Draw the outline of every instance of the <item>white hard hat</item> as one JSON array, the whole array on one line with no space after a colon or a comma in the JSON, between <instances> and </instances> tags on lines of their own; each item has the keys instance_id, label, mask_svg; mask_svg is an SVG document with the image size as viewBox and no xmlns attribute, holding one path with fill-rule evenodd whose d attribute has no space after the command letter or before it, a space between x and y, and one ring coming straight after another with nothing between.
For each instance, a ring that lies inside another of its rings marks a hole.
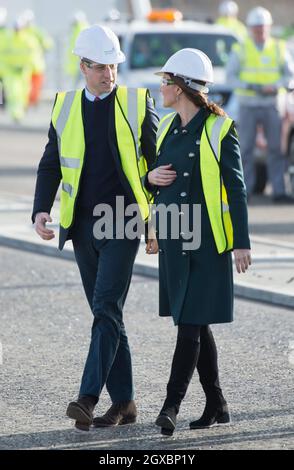
<instances>
[{"instance_id":1,"label":"white hard hat","mask_svg":"<svg viewBox=\"0 0 294 470\"><path fill-rule=\"evenodd\" d=\"M75 47L73 51L74 54L82 58L86 58L92 61L102 64L118 64L125 61L125 54L121 51L118 38L112 30L107 27L98 25L94 25L81 31L76 41Z\"/></svg>"},{"instance_id":2,"label":"white hard hat","mask_svg":"<svg viewBox=\"0 0 294 470\"><path fill-rule=\"evenodd\" d=\"M208 88L200 84L193 82L193 80L202 81L206 83L213 83L213 70L211 61L205 53L197 49L189 48L185 48L178 51L170 57L160 71L155 74L162 75L165 73L170 73L184 79L186 85L195 90L206 93L208 92Z\"/></svg>"},{"instance_id":3,"label":"white hard hat","mask_svg":"<svg viewBox=\"0 0 294 470\"><path fill-rule=\"evenodd\" d=\"M13 24L13 28L17 31L21 30L26 27L26 25L23 20L22 16L20 16L15 19L14 18Z\"/></svg>"},{"instance_id":4,"label":"white hard hat","mask_svg":"<svg viewBox=\"0 0 294 470\"><path fill-rule=\"evenodd\" d=\"M35 15L34 11L30 9L26 9L21 13L20 17L25 25L28 25L32 23L35 19Z\"/></svg>"},{"instance_id":5,"label":"white hard hat","mask_svg":"<svg viewBox=\"0 0 294 470\"><path fill-rule=\"evenodd\" d=\"M219 6L219 12L221 16L237 16L238 14L239 8L236 2L232 1L223 1Z\"/></svg>"},{"instance_id":6,"label":"white hard hat","mask_svg":"<svg viewBox=\"0 0 294 470\"><path fill-rule=\"evenodd\" d=\"M119 10L115 8L111 8L107 13L106 18L106 20L115 21L119 21L121 17L121 14Z\"/></svg>"},{"instance_id":7,"label":"white hard hat","mask_svg":"<svg viewBox=\"0 0 294 470\"><path fill-rule=\"evenodd\" d=\"M262 7L258 6L249 11L246 22L247 26L271 25L273 24L272 16L269 10L266 9Z\"/></svg>"},{"instance_id":8,"label":"white hard hat","mask_svg":"<svg viewBox=\"0 0 294 470\"><path fill-rule=\"evenodd\" d=\"M81 10L79 10L73 13L72 20L75 22L87 22L87 17L85 12Z\"/></svg>"},{"instance_id":9,"label":"white hard hat","mask_svg":"<svg viewBox=\"0 0 294 470\"><path fill-rule=\"evenodd\" d=\"M7 16L7 9L3 7L0 7L0 26L4 26L6 24Z\"/></svg>"}]
</instances>

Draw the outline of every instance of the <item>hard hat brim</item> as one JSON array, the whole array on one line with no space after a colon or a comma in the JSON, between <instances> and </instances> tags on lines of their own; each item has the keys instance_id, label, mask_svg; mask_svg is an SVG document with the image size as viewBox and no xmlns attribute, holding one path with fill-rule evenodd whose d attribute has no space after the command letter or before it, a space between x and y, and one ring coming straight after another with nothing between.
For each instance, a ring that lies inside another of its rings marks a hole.
<instances>
[{"instance_id":1,"label":"hard hat brim","mask_svg":"<svg viewBox=\"0 0 294 470\"><path fill-rule=\"evenodd\" d=\"M75 49L71 52L75 55L81 58L87 58L87 59L102 65L119 64L125 62L126 58L125 54L121 51L119 52L117 57L115 61L110 59L108 60L103 59L103 63L100 59L99 61L99 56L93 56L89 57L89 54L87 57L83 54L77 49Z\"/></svg>"},{"instance_id":2,"label":"hard hat brim","mask_svg":"<svg viewBox=\"0 0 294 470\"><path fill-rule=\"evenodd\" d=\"M212 65L210 59L204 52L197 49L189 48L185 48L178 51L170 57L164 65L154 74L162 77L163 73L172 74L184 77L189 80L196 81L201 81L207 83L213 83L213 74Z\"/></svg>"}]
</instances>

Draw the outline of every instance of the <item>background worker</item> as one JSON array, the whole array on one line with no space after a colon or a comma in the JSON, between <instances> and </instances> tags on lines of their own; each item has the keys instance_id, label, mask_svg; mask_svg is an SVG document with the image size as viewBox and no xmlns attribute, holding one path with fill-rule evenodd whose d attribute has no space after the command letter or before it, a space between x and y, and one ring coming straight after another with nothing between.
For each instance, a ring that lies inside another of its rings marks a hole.
<instances>
[{"instance_id":1,"label":"background worker","mask_svg":"<svg viewBox=\"0 0 294 470\"><path fill-rule=\"evenodd\" d=\"M80 33L89 26L89 24L85 12L80 10L75 12L72 17L69 34L69 42L68 47L66 52L65 71L67 75L71 78L73 88L77 86L82 77L79 65L79 61L78 57L73 54L74 47L77 39Z\"/></svg>"},{"instance_id":2,"label":"background worker","mask_svg":"<svg viewBox=\"0 0 294 470\"><path fill-rule=\"evenodd\" d=\"M247 31L245 25L237 18L238 14L239 8L236 2L232 1L222 1L219 6L219 16L216 23L221 25L225 27L235 34L240 40L244 40L247 35Z\"/></svg>"},{"instance_id":3,"label":"background worker","mask_svg":"<svg viewBox=\"0 0 294 470\"><path fill-rule=\"evenodd\" d=\"M9 33L3 53L2 64L4 68L4 80L3 78L6 100L6 108L11 117L15 122L19 122L24 118L25 112L28 106L32 72L34 65L34 59L35 41L26 34L23 23L20 17L14 23L12 31Z\"/></svg>"},{"instance_id":4,"label":"background worker","mask_svg":"<svg viewBox=\"0 0 294 470\"><path fill-rule=\"evenodd\" d=\"M268 10L262 7L255 7L248 13L247 22L249 33L243 44L235 44L227 64L227 81L235 88L235 92L239 102L239 133L245 180L249 198L253 191L255 182L254 152L256 139L257 126L262 124L268 147L267 163L268 175L272 186L273 201L279 203L291 203L291 198L286 195L284 176L285 169L285 158L281 151L281 117L278 108L278 99L288 86L293 76L293 63L283 41L271 37L272 16Z\"/></svg>"},{"instance_id":5,"label":"background worker","mask_svg":"<svg viewBox=\"0 0 294 470\"><path fill-rule=\"evenodd\" d=\"M27 34L34 46L32 54L33 67L32 71L30 91L28 101L30 105L35 105L39 102L42 88L44 81L44 77L46 66L45 57L45 53L49 51L53 46L53 40L47 33L36 25L35 20L35 15L33 10L27 9L20 16L23 25L24 31Z\"/></svg>"}]
</instances>

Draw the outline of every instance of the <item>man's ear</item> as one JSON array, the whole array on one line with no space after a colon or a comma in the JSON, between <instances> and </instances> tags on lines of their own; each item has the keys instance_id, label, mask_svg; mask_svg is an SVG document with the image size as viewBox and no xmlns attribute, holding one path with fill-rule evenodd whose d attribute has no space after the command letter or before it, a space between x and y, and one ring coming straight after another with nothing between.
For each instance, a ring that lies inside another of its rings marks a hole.
<instances>
[{"instance_id":1,"label":"man's ear","mask_svg":"<svg viewBox=\"0 0 294 470\"><path fill-rule=\"evenodd\" d=\"M80 65L80 69L83 75L85 75L84 66L85 68L85 66L81 60Z\"/></svg>"}]
</instances>

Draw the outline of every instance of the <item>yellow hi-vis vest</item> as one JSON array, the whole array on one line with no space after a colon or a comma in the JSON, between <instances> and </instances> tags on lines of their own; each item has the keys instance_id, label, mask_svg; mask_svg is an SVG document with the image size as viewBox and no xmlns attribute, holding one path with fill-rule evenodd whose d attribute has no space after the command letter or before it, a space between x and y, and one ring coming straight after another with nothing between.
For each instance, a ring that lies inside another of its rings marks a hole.
<instances>
[{"instance_id":1,"label":"yellow hi-vis vest","mask_svg":"<svg viewBox=\"0 0 294 470\"><path fill-rule=\"evenodd\" d=\"M220 17L216 20L216 24L218 24L228 29L232 32L243 41L246 38L247 34L247 29L243 23L236 18L230 17Z\"/></svg>"},{"instance_id":2,"label":"yellow hi-vis vest","mask_svg":"<svg viewBox=\"0 0 294 470\"><path fill-rule=\"evenodd\" d=\"M56 131L62 176L62 181L60 215L60 225L66 229L72 225L76 200L84 161L85 149L84 129L82 115L82 90L58 93L52 115L52 123ZM134 89L119 86L116 92L114 109L115 125L118 147L122 168L127 178L139 206L142 219L147 221L149 214L149 202L150 196L144 187L144 179L147 172L147 163L141 151L140 142L143 121L146 113L146 101L147 89L142 88Z\"/></svg>"},{"instance_id":3,"label":"yellow hi-vis vest","mask_svg":"<svg viewBox=\"0 0 294 470\"><path fill-rule=\"evenodd\" d=\"M243 44L236 44L232 47L238 54L240 58L241 69L239 77L240 80L245 82L260 85L268 85L275 84L281 77L281 71L285 58L285 50L286 50L284 41L278 40L271 38L267 40L263 50L259 50L252 39L248 37ZM236 89L236 94L247 96L256 96L257 92L253 90L240 89Z\"/></svg>"},{"instance_id":4,"label":"yellow hi-vis vest","mask_svg":"<svg viewBox=\"0 0 294 470\"><path fill-rule=\"evenodd\" d=\"M220 170L221 148L221 143L223 139L227 134L233 122L230 118L211 114L206 120L201 136L200 143L200 168L203 190L211 226L218 253L220 254L233 248L233 228L229 208L226 189L223 182ZM159 124L157 136L157 154L175 116L174 112L164 117Z\"/></svg>"}]
</instances>

